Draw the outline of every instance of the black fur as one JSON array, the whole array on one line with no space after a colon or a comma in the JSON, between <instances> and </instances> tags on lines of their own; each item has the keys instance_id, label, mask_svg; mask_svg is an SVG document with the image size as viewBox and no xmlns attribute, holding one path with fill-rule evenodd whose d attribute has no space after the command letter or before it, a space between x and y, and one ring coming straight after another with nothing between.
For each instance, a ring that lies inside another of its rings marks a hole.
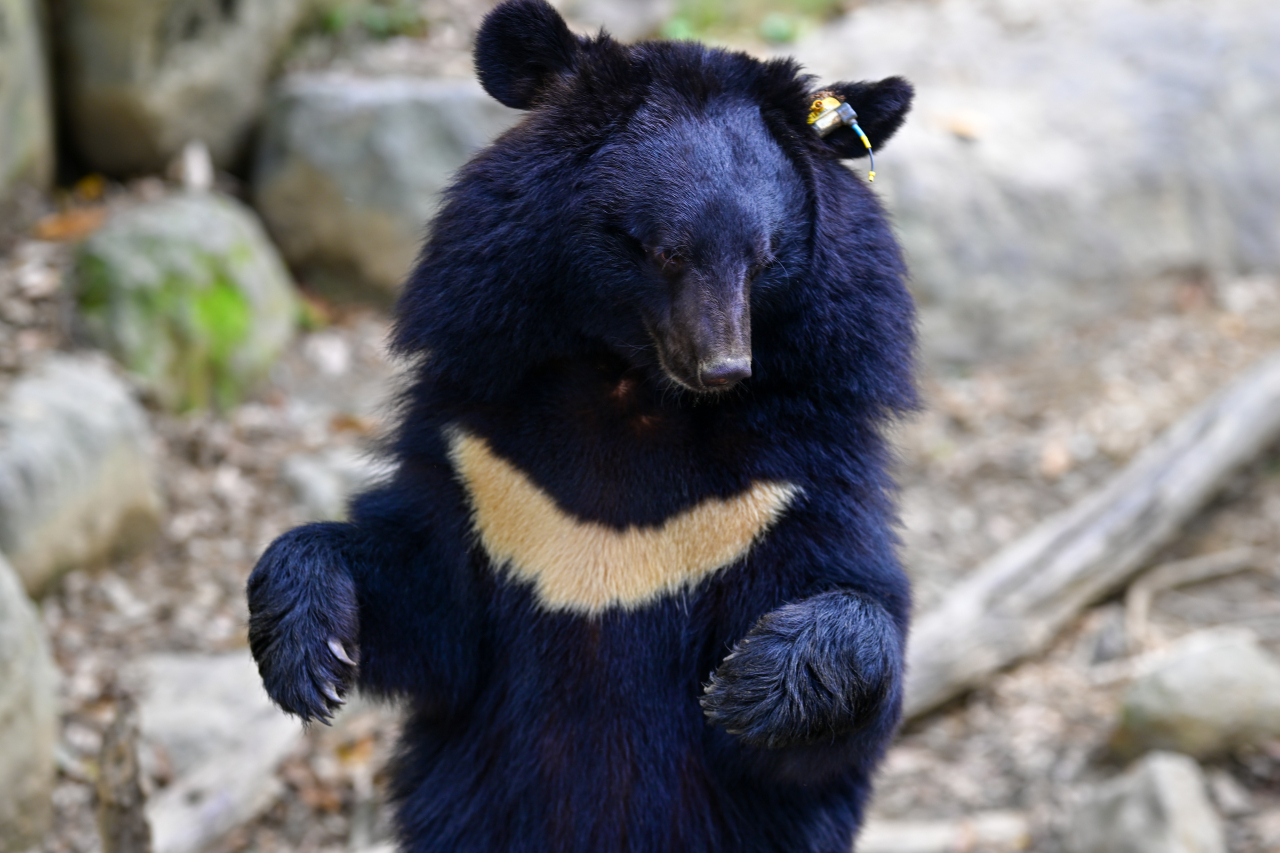
<instances>
[{"instance_id":1,"label":"black fur","mask_svg":"<svg viewBox=\"0 0 1280 853\"><path fill-rule=\"evenodd\" d=\"M876 196L839 161L860 149L819 138L805 120L819 88L786 59L767 62L690 43L619 44L607 36L577 39L545 2L515 0L492 11L477 42L477 68L491 95L531 113L459 173L398 305L393 344L415 364L392 450L400 466L393 479L354 501L350 522L300 527L269 548L250 579L251 639L268 691L283 707L308 719L332 712L325 685L405 698L410 711L393 777L402 847L410 851L644 851L847 851L861 819L872 773L899 718L910 590L896 558L886 422L913 406L914 316L901 255ZM741 558L689 588L588 614L548 609L476 543L466 491L451 463L447 436L460 429L479 437L573 518L619 531L653 528L708 500L733 498L761 482L788 483L798 494L776 524ZM895 78L876 84L839 84L877 146L895 132L910 102L910 86ZM707 365L747 347L751 375L718 376Z\"/></svg>"}]
</instances>

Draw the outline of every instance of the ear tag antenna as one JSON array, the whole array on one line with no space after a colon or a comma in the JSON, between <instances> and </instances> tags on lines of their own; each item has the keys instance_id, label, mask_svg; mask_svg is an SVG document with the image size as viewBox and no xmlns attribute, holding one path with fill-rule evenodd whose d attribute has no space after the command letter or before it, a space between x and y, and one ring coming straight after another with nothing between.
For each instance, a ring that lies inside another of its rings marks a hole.
<instances>
[{"instance_id":1,"label":"ear tag antenna","mask_svg":"<svg viewBox=\"0 0 1280 853\"><path fill-rule=\"evenodd\" d=\"M857 122L857 112L847 103L826 95L814 101L808 117L809 122L823 139L841 127L849 127L857 134L867 149L870 162L869 181L874 182L875 178L874 153L868 138Z\"/></svg>"}]
</instances>

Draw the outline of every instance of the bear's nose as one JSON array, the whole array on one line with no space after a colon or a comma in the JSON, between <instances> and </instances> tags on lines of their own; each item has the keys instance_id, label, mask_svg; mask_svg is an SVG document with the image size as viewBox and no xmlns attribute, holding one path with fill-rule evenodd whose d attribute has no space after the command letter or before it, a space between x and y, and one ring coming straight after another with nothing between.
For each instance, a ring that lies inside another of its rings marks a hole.
<instances>
[{"instance_id":1,"label":"bear's nose","mask_svg":"<svg viewBox=\"0 0 1280 853\"><path fill-rule=\"evenodd\" d=\"M704 386L711 387L721 387L728 386L751 376L750 360L745 358L729 358L702 365L699 372L699 379Z\"/></svg>"}]
</instances>

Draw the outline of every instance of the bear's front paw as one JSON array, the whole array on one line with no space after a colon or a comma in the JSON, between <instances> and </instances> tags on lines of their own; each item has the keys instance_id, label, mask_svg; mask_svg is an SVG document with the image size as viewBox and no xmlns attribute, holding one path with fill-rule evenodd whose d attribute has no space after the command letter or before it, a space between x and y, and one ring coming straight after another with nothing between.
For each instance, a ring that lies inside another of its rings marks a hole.
<instances>
[{"instance_id":1,"label":"bear's front paw","mask_svg":"<svg viewBox=\"0 0 1280 853\"><path fill-rule=\"evenodd\" d=\"M250 645L269 697L283 709L308 721L316 718L326 723L341 705L357 671L358 610L355 589L341 553L322 525L293 530L272 544L253 571L248 583Z\"/></svg>"},{"instance_id":2,"label":"bear's front paw","mask_svg":"<svg viewBox=\"0 0 1280 853\"><path fill-rule=\"evenodd\" d=\"M707 718L751 746L773 748L813 743L858 730L884 714L897 715L902 654L900 636L881 607L855 593L833 591L787 605L765 615L713 672L701 701Z\"/></svg>"}]
</instances>

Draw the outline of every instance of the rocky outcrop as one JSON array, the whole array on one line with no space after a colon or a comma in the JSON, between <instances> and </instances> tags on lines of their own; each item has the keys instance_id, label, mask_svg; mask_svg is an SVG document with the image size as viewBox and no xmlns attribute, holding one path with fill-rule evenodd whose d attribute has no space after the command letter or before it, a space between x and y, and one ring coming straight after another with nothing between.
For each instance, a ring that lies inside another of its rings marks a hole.
<instances>
[{"instance_id":1,"label":"rocky outcrop","mask_svg":"<svg viewBox=\"0 0 1280 853\"><path fill-rule=\"evenodd\" d=\"M1199 757L1221 756L1243 748L1260 746L1280 736L1280 662L1260 646L1255 635L1244 629L1221 629L1198 632L1179 640L1151 670L1134 681L1123 698L1120 724L1112 743L1122 755L1133 755L1149 749L1168 749Z\"/></svg>"},{"instance_id":2,"label":"rocky outcrop","mask_svg":"<svg viewBox=\"0 0 1280 853\"><path fill-rule=\"evenodd\" d=\"M219 166L229 164L241 149L263 105L266 84L276 60L307 9L306 0L62 0L56 6L56 28L61 56L61 81L70 135L87 166L110 174L157 172L190 141L204 141Z\"/></svg>"},{"instance_id":3,"label":"rocky outcrop","mask_svg":"<svg viewBox=\"0 0 1280 853\"><path fill-rule=\"evenodd\" d=\"M22 185L42 186L51 179L53 167L53 145L51 111L41 37L37 25L35 3L31 0L0 0L0 207Z\"/></svg>"},{"instance_id":4,"label":"rocky outcrop","mask_svg":"<svg viewBox=\"0 0 1280 853\"><path fill-rule=\"evenodd\" d=\"M0 555L0 793L0 850L25 850L37 844L48 829L52 816L51 797L54 779L54 749L57 727L55 688L56 671L42 625L16 574Z\"/></svg>"},{"instance_id":5,"label":"rocky outcrop","mask_svg":"<svg viewBox=\"0 0 1280 853\"><path fill-rule=\"evenodd\" d=\"M310 288L340 299L390 303L408 271L439 202L439 195L459 166L509 124L517 114L493 101L473 82L395 78L369 79L343 74L307 74L288 78L280 85L270 109L253 178L255 203L287 260Z\"/></svg>"},{"instance_id":6,"label":"rocky outcrop","mask_svg":"<svg viewBox=\"0 0 1280 853\"><path fill-rule=\"evenodd\" d=\"M0 405L0 550L8 557L28 590L42 591L61 571L129 551L148 543L158 528L161 499L156 487L152 437L144 413L128 388L99 357L57 355L13 385Z\"/></svg>"},{"instance_id":7,"label":"rocky outcrop","mask_svg":"<svg viewBox=\"0 0 1280 853\"><path fill-rule=\"evenodd\" d=\"M1280 7L1269 0L1225 0L1211 4L1100 0L1030 4L1013 0L909 0L860 6L848 18L794 47L795 54L823 79L871 79L901 73L917 85L918 103L904 128L878 159L878 180L905 244L921 306L925 353L931 357L968 359L1015 350L1069 323L1086 323L1141 304L1162 281L1280 270L1280 172L1274 165L1280 116Z\"/></svg>"},{"instance_id":8,"label":"rocky outcrop","mask_svg":"<svg viewBox=\"0 0 1280 853\"><path fill-rule=\"evenodd\" d=\"M105 226L80 246L75 267L78 306L91 337L115 356L166 408L177 410L234 403L267 372L291 338L296 325L297 305L288 272L252 212L230 198L192 192L116 211Z\"/></svg>"}]
</instances>

